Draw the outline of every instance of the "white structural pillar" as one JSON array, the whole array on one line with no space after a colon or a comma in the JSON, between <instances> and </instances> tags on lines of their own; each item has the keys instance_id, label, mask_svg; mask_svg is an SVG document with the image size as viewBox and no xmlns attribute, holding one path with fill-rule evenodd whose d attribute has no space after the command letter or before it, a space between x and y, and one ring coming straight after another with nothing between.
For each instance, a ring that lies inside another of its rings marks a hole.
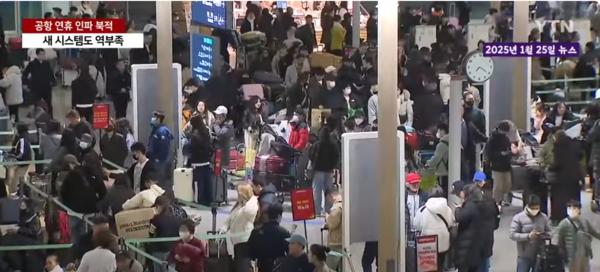
<instances>
[{"instance_id":1,"label":"white structural pillar","mask_svg":"<svg viewBox=\"0 0 600 272\"><path fill-rule=\"evenodd\" d=\"M159 89L157 97L161 103L161 109L168 116L175 113L173 100L177 98L176 92L172 88L173 84L172 67L172 5L171 1L156 1L157 36L157 43L159 46L157 50L157 60L158 78L157 78ZM173 118L165 118L166 124L169 128L174 129Z\"/></svg>"},{"instance_id":2,"label":"white structural pillar","mask_svg":"<svg viewBox=\"0 0 600 272\"><path fill-rule=\"evenodd\" d=\"M528 89L530 89L530 78L528 70L528 58L515 58L514 60L512 82L512 119L516 126L521 129L526 129L529 122L527 118L529 109L529 102ZM529 26L529 1L514 1L514 13L513 42L528 42Z\"/></svg>"},{"instance_id":3,"label":"white structural pillar","mask_svg":"<svg viewBox=\"0 0 600 272\"><path fill-rule=\"evenodd\" d=\"M405 241L401 241L401 233L404 233L404 213L402 208L404 196L399 193L399 180L398 167L402 167L398 154L396 88L397 90L397 65L390 65L390 60L397 60L397 43L398 1L378 0L379 17L378 32L378 84L379 88L378 111L378 136L379 140L378 155L378 187L380 194L379 224L378 265L379 271L388 272L405 271L404 261L404 247Z\"/></svg>"},{"instance_id":4,"label":"white structural pillar","mask_svg":"<svg viewBox=\"0 0 600 272\"><path fill-rule=\"evenodd\" d=\"M359 47L360 43L360 20L361 14L360 10L361 6L360 1L353 1L352 4L352 47L357 48Z\"/></svg>"},{"instance_id":5,"label":"white structural pillar","mask_svg":"<svg viewBox=\"0 0 600 272\"><path fill-rule=\"evenodd\" d=\"M451 190L451 186L454 181L460 180L461 158L462 117L463 110L462 99L462 87L463 79L461 76L453 75L451 80L449 106L449 159L448 157L449 165L449 193Z\"/></svg>"}]
</instances>

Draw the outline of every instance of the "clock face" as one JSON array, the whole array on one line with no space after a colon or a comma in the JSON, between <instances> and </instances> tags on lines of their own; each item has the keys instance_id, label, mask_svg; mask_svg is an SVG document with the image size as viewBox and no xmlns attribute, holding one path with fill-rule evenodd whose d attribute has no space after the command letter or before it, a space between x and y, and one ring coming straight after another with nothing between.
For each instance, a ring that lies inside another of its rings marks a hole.
<instances>
[{"instance_id":1,"label":"clock face","mask_svg":"<svg viewBox=\"0 0 600 272\"><path fill-rule=\"evenodd\" d=\"M481 52L476 52L467 56L465 64L465 71L469 79L475 82L483 82L488 80L491 76L493 72L494 67L493 60L488 57L484 57Z\"/></svg>"}]
</instances>

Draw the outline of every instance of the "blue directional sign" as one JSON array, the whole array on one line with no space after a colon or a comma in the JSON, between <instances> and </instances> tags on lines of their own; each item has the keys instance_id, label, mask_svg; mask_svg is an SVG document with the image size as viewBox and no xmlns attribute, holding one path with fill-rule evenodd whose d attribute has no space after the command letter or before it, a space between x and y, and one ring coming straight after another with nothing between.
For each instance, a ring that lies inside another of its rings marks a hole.
<instances>
[{"instance_id":1,"label":"blue directional sign","mask_svg":"<svg viewBox=\"0 0 600 272\"><path fill-rule=\"evenodd\" d=\"M226 18L226 8L225 1L215 0L211 0L209 1L192 1L191 5L192 15L192 21L199 24L217 28L227 29Z\"/></svg>"},{"instance_id":2,"label":"blue directional sign","mask_svg":"<svg viewBox=\"0 0 600 272\"><path fill-rule=\"evenodd\" d=\"M192 76L202 81L207 81L212 75L218 59L219 49L219 42L218 38L201 34L192 34L191 39L191 58Z\"/></svg>"}]
</instances>

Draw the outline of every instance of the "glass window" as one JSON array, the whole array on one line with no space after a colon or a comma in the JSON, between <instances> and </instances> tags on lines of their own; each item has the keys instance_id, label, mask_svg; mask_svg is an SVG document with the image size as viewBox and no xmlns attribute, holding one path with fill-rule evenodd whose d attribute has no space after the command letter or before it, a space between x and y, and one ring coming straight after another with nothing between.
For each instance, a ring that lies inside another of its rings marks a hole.
<instances>
[{"instance_id":1,"label":"glass window","mask_svg":"<svg viewBox=\"0 0 600 272\"><path fill-rule=\"evenodd\" d=\"M16 31L15 6L15 2L13 1L0 1L0 23L5 31Z\"/></svg>"},{"instance_id":2,"label":"glass window","mask_svg":"<svg viewBox=\"0 0 600 272\"><path fill-rule=\"evenodd\" d=\"M42 5L41 1L19 1L19 7L20 19L29 18L42 18L43 16L43 12Z\"/></svg>"}]
</instances>

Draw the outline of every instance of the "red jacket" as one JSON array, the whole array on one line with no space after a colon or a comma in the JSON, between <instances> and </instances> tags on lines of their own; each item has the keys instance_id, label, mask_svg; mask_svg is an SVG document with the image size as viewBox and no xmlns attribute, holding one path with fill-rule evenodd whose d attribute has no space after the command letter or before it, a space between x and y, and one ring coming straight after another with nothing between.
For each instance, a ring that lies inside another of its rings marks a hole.
<instances>
[{"instance_id":1,"label":"red jacket","mask_svg":"<svg viewBox=\"0 0 600 272\"><path fill-rule=\"evenodd\" d=\"M289 143L292 147L298 151L302 151L307 145L309 137L309 134L308 129L306 123L304 123L304 122L292 127L289 138Z\"/></svg>"},{"instance_id":2,"label":"red jacket","mask_svg":"<svg viewBox=\"0 0 600 272\"><path fill-rule=\"evenodd\" d=\"M205 248L204 244L197 238L193 238L189 243L185 243L180 240L175 244L173 248L170 252L168 258L169 263L175 263L176 267L176 271L181 272L205 272L206 255ZM189 258L190 262L186 263L179 261L175 260L175 255L178 255L180 259L185 257Z\"/></svg>"}]
</instances>

